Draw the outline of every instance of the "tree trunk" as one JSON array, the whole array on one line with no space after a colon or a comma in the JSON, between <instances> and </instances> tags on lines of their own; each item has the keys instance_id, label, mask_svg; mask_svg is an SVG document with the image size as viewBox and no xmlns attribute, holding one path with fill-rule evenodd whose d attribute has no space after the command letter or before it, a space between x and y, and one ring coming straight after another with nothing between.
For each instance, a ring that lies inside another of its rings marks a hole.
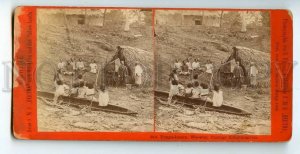
<instances>
[{"instance_id":1,"label":"tree trunk","mask_svg":"<svg viewBox=\"0 0 300 154\"><path fill-rule=\"evenodd\" d=\"M105 24L105 18L106 14L106 10L105 8L103 15L102 22L101 21L100 25L102 28Z\"/></svg>"},{"instance_id":2,"label":"tree trunk","mask_svg":"<svg viewBox=\"0 0 300 154\"><path fill-rule=\"evenodd\" d=\"M222 21L223 15L223 11L221 11L220 19L219 24L220 29L222 26Z\"/></svg>"},{"instance_id":3,"label":"tree trunk","mask_svg":"<svg viewBox=\"0 0 300 154\"><path fill-rule=\"evenodd\" d=\"M246 17L248 13L248 11L246 12L242 12L241 15L241 25L242 23L241 28L241 32L246 32L247 30L247 22Z\"/></svg>"}]
</instances>

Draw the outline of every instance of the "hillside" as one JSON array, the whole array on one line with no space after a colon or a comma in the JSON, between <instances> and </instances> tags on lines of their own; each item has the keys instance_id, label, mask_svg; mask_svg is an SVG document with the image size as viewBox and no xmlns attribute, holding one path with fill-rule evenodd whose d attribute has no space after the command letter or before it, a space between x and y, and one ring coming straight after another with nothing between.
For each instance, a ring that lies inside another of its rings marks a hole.
<instances>
[{"instance_id":1,"label":"hillside","mask_svg":"<svg viewBox=\"0 0 300 154\"><path fill-rule=\"evenodd\" d=\"M257 57L251 57L251 59L257 61L257 63L261 63L259 58L269 59L270 45L269 47L270 38L266 37L269 36L263 29L249 29L247 33L231 32L221 28L209 27L205 27L197 26L199 27L181 26L156 26L155 30L156 34L155 48L158 64L157 71L159 72L157 78L157 87L164 90L168 90L168 84L165 82L168 80L168 76L171 71L171 68L174 63L176 59L183 60L190 57L193 58L200 58L200 64L203 65L208 61L206 60L211 60L214 65L216 69L220 67L221 63L225 62L230 55L232 51L232 47L235 46L246 47L254 50L258 52L252 56L260 55ZM263 77L268 78L269 76Z\"/></svg>"}]
</instances>

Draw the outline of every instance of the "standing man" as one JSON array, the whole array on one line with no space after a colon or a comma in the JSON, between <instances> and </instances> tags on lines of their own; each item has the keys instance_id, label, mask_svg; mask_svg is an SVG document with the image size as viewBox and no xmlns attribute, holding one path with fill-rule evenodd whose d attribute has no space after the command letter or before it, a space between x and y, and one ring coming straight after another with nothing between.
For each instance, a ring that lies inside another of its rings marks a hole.
<instances>
[{"instance_id":1,"label":"standing man","mask_svg":"<svg viewBox=\"0 0 300 154\"><path fill-rule=\"evenodd\" d=\"M174 64L173 68L179 71L180 73L181 71L182 64L177 58Z\"/></svg>"},{"instance_id":2,"label":"standing man","mask_svg":"<svg viewBox=\"0 0 300 154\"><path fill-rule=\"evenodd\" d=\"M257 82L257 77L258 71L253 61L252 63L251 61L250 66L250 86L254 88L255 86L256 88Z\"/></svg>"},{"instance_id":3,"label":"standing man","mask_svg":"<svg viewBox=\"0 0 300 154\"><path fill-rule=\"evenodd\" d=\"M90 62L90 71L91 73L96 74L97 72L97 65L95 60L93 60L91 64Z\"/></svg>"},{"instance_id":4,"label":"standing man","mask_svg":"<svg viewBox=\"0 0 300 154\"><path fill-rule=\"evenodd\" d=\"M237 62L235 67L233 71L233 77L235 85L233 86L240 88L241 88L242 80L243 76L244 78L244 73L242 67L241 67L239 62Z\"/></svg>"},{"instance_id":5,"label":"standing man","mask_svg":"<svg viewBox=\"0 0 300 154\"><path fill-rule=\"evenodd\" d=\"M142 67L137 63L139 62L136 62L135 67L134 71L135 69L135 84L139 87L142 83L142 75L143 71Z\"/></svg>"},{"instance_id":6,"label":"standing man","mask_svg":"<svg viewBox=\"0 0 300 154\"><path fill-rule=\"evenodd\" d=\"M213 73L213 65L211 61L209 60L208 59L206 66L205 64L206 69L206 73L211 74Z\"/></svg>"},{"instance_id":7,"label":"standing man","mask_svg":"<svg viewBox=\"0 0 300 154\"><path fill-rule=\"evenodd\" d=\"M121 61L121 65L118 70L118 74L120 85L125 86L126 85L126 81L128 74L128 70L124 63L124 61Z\"/></svg>"},{"instance_id":8,"label":"standing man","mask_svg":"<svg viewBox=\"0 0 300 154\"><path fill-rule=\"evenodd\" d=\"M60 59L60 62L58 64L58 69L64 70L66 65L66 63L62 60L64 59Z\"/></svg>"}]
</instances>

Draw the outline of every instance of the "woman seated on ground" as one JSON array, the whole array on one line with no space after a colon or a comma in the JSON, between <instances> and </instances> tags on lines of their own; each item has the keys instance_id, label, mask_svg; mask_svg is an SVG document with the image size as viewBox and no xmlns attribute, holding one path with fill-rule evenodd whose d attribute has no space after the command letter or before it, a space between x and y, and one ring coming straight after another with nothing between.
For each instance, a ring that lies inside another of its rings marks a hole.
<instances>
[{"instance_id":1,"label":"woman seated on ground","mask_svg":"<svg viewBox=\"0 0 300 154\"><path fill-rule=\"evenodd\" d=\"M58 102L58 98L61 96L68 96L69 86L65 85L61 80L57 80L59 81L56 81L56 86L57 84L56 89L54 95L53 103L57 104Z\"/></svg>"},{"instance_id":2,"label":"woman seated on ground","mask_svg":"<svg viewBox=\"0 0 300 154\"><path fill-rule=\"evenodd\" d=\"M78 92L78 96L76 97L81 98L85 98L86 96L86 91L87 87L86 89L84 82L80 82L79 85Z\"/></svg>"},{"instance_id":3,"label":"woman seated on ground","mask_svg":"<svg viewBox=\"0 0 300 154\"><path fill-rule=\"evenodd\" d=\"M99 106L107 106L109 103L109 94L104 85L101 85L100 88L98 100L99 104Z\"/></svg>"},{"instance_id":4,"label":"woman seated on ground","mask_svg":"<svg viewBox=\"0 0 300 154\"><path fill-rule=\"evenodd\" d=\"M223 102L223 93L221 89L220 91L219 85L214 85L214 90L212 90L213 92L213 101L212 99L213 103L213 106L218 107L222 106Z\"/></svg>"},{"instance_id":5,"label":"woman seated on ground","mask_svg":"<svg viewBox=\"0 0 300 154\"><path fill-rule=\"evenodd\" d=\"M200 98L202 87L201 89L200 85L198 81L195 81L194 84L192 94L192 98Z\"/></svg>"},{"instance_id":6,"label":"woman seated on ground","mask_svg":"<svg viewBox=\"0 0 300 154\"><path fill-rule=\"evenodd\" d=\"M188 82L187 87L185 90L185 97L191 97L192 96L193 88L193 84L191 83L189 83Z\"/></svg>"}]
</instances>

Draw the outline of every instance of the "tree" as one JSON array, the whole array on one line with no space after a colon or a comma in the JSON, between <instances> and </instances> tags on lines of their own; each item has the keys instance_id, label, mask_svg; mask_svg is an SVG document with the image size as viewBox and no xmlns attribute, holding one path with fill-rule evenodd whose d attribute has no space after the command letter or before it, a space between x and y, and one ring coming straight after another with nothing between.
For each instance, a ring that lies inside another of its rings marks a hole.
<instances>
[{"instance_id":1,"label":"tree","mask_svg":"<svg viewBox=\"0 0 300 154\"><path fill-rule=\"evenodd\" d=\"M240 16L241 28L241 32L246 32L247 30L247 26L252 23L254 23L258 25L259 24L261 24L262 16L260 12L261 11L241 11L239 12Z\"/></svg>"},{"instance_id":2,"label":"tree","mask_svg":"<svg viewBox=\"0 0 300 154\"><path fill-rule=\"evenodd\" d=\"M143 23L144 21L145 16L143 12L139 10L136 10L128 9L126 10L122 10L123 16L124 14L125 20L124 31L129 31L130 29L130 25L135 22L139 22Z\"/></svg>"},{"instance_id":3,"label":"tree","mask_svg":"<svg viewBox=\"0 0 300 154\"><path fill-rule=\"evenodd\" d=\"M220 29L222 27L222 23L223 15L224 11L222 10L220 14L220 18L219 25Z\"/></svg>"}]
</instances>

